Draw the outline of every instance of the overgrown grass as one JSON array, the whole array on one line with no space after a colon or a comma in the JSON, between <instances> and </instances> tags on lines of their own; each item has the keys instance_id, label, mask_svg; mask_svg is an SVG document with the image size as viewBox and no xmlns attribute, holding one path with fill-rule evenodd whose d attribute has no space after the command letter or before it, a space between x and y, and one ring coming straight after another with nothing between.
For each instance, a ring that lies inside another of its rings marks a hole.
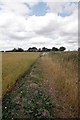
<instances>
[{"instance_id":1,"label":"overgrown grass","mask_svg":"<svg viewBox=\"0 0 80 120\"><path fill-rule=\"evenodd\" d=\"M58 117L77 117L78 113L78 52L74 52L76 51L72 52L55 52L57 53L52 52L48 54L49 55L44 57L40 60L42 60L41 67L44 74L43 75L46 80L47 78L50 84L50 88L52 88L53 92L52 91L53 100L55 97L56 103L56 112L58 113Z\"/></svg>"},{"instance_id":2,"label":"overgrown grass","mask_svg":"<svg viewBox=\"0 0 80 120\"><path fill-rule=\"evenodd\" d=\"M2 95L2 53L0 51L0 99Z\"/></svg>"},{"instance_id":3,"label":"overgrown grass","mask_svg":"<svg viewBox=\"0 0 80 120\"><path fill-rule=\"evenodd\" d=\"M15 53L17 52L10 53L12 52L8 53L2 53L2 86L3 84L2 88L2 92L3 96L6 92L6 91L10 90L11 87L15 84L16 80L20 78L30 67L36 60L39 56L39 53L33 53L35 52L31 53L28 53L24 52L20 53L22 52L18 53L20 52Z\"/></svg>"}]
</instances>

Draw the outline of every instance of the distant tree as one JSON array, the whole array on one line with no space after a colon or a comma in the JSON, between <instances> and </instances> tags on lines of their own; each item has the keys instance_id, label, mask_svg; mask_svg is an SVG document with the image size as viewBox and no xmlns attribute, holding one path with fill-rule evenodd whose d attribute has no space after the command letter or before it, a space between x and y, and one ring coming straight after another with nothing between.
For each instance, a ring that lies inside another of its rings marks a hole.
<instances>
[{"instance_id":1,"label":"distant tree","mask_svg":"<svg viewBox=\"0 0 80 120\"><path fill-rule=\"evenodd\" d=\"M47 52L49 50L45 47L43 47L42 50L42 52Z\"/></svg>"},{"instance_id":2,"label":"distant tree","mask_svg":"<svg viewBox=\"0 0 80 120\"><path fill-rule=\"evenodd\" d=\"M58 48L54 47L52 47L52 51L58 51Z\"/></svg>"},{"instance_id":3,"label":"distant tree","mask_svg":"<svg viewBox=\"0 0 80 120\"><path fill-rule=\"evenodd\" d=\"M6 52L4 51L0 51L1 52Z\"/></svg>"},{"instance_id":4,"label":"distant tree","mask_svg":"<svg viewBox=\"0 0 80 120\"><path fill-rule=\"evenodd\" d=\"M11 52L17 52L17 49L15 47L12 51L11 49Z\"/></svg>"},{"instance_id":5,"label":"distant tree","mask_svg":"<svg viewBox=\"0 0 80 120\"><path fill-rule=\"evenodd\" d=\"M40 49L39 47L38 52L42 52L41 47Z\"/></svg>"},{"instance_id":6,"label":"distant tree","mask_svg":"<svg viewBox=\"0 0 80 120\"><path fill-rule=\"evenodd\" d=\"M35 47L31 47L33 48L30 48L26 51L31 52L37 52L37 48Z\"/></svg>"},{"instance_id":7,"label":"distant tree","mask_svg":"<svg viewBox=\"0 0 80 120\"><path fill-rule=\"evenodd\" d=\"M21 48L18 48L17 52L23 52L25 51Z\"/></svg>"},{"instance_id":8,"label":"distant tree","mask_svg":"<svg viewBox=\"0 0 80 120\"><path fill-rule=\"evenodd\" d=\"M12 52L23 52L25 51L21 48L17 48L19 49L14 48L14 49L10 51Z\"/></svg>"},{"instance_id":9,"label":"distant tree","mask_svg":"<svg viewBox=\"0 0 80 120\"><path fill-rule=\"evenodd\" d=\"M65 47L61 47L60 46L59 51L65 51L67 49Z\"/></svg>"},{"instance_id":10,"label":"distant tree","mask_svg":"<svg viewBox=\"0 0 80 120\"><path fill-rule=\"evenodd\" d=\"M47 49L48 52L52 51L50 50L52 49Z\"/></svg>"},{"instance_id":11,"label":"distant tree","mask_svg":"<svg viewBox=\"0 0 80 120\"><path fill-rule=\"evenodd\" d=\"M36 47L32 47L32 51L35 52L37 52L37 48Z\"/></svg>"},{"instance_id":12,"label":"distant tree","mask_svg":"<svg viewBox=\"0 0 80 120\"><path fill-rule=\"evenodd\" d=\"M27 52L32 52L32 49L30 48L28 48Z\"/></svg>"}]
</instances>

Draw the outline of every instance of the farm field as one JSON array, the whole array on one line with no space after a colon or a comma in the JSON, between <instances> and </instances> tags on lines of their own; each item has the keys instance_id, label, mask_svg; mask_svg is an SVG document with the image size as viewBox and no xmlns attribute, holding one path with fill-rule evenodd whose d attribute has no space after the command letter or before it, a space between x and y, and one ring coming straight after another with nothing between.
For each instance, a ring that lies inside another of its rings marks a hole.
<instances>
[{"instance_id":1,"label":"farm field","mask_svg":"<svg viewBox=\"0 0 80 120\"><path fill-rule=\"evenodd\" d=\"M17 52L10 53L12 52L8 53L2 53L2 86L3 84L2 88L2 92L3 96L6 92L6 91L10 90L10 89L15 83L17 79L19 79L23 74L24 76L25 71L26 73L27 71L30 67L36 60L39 56L39 53L25 53L27 52L21 53L22 52L18 53L20 52L15 53Z\"/></svg>"},{"instance_id":2,"label":"farm field","mask_svg":"<svg viewBox=\"0 0 80 120\"><path fill-rule=\"evenodd\" d=\"M15 86L12 88L11 92L7 93L3 99L3 118L4 120L7 118L11 119L14 118L20 118L24 119L27 118L35 120L42 118L74 118L78 117L78 73L78 52L74 52L53 52L45 53L43 56L43 52L37 60L33 65L29 72L22 78L16 82ZM38 54L34 56L34 60L40 55ZM22 57L20 58L19 56L21 55L16 55L18 56L21 62ZM34 54L32 53L25 53L26 54ZM26 62L24 58L24 62L26 65ZM20 54L24 54L24 53L20 53ZM11 61L13 60L12 58ZM6 65L5 63L5 65L4 68Z\"/></svg>"}]
</instances>

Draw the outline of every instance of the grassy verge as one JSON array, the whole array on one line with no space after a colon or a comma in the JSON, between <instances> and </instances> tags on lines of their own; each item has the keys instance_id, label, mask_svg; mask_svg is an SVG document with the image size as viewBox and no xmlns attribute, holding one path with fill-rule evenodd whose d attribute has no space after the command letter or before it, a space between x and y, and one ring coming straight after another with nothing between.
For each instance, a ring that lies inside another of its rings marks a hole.
<instances>
[{"instance_id":1,"label":"grassy verge","mask_svg":"<svg viewBox=\"0 0 80 120\"><path fill-rule=\"evenodd\" d=\"M2 95L2 53L0 51L0 99Z\"/></svg>"},{"instance_id":2,"label":"grassy verge","mask_svg":"<svg viewBox=\"0 0 80 120\"><path fill-rule=\"evenodd\" d=\"M50 84L50 85L49 89L53 89L52 90L51 96L53 97L53 101L55 97L56 106L56 110L55 108L57 115L57 117L62 118L77 117L78 115L78 52L73 51L75 52L73 52L55 52L57 53L52 52L50 53L46 56L41 59L41 61L42 61L40 66L43 72L43 76L45 81L48 80Z\"/></svg>"}]
</instances>

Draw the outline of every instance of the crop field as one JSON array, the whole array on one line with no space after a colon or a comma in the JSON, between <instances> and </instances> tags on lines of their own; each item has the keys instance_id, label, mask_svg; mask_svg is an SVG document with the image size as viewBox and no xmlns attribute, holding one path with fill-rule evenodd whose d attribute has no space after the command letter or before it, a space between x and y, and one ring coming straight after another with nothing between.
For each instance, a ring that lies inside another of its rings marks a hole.
<instances>
[{"instance_id":1,"label":"crop field","mask_svg":"<svg viewBox=\"0 0 80 120\"><path fill-rule=\"evenodd\" d=\"M78 105L79 101L78 94L78 59L78 52L74 51L72 52L68 51L70 52L53 52L41 53L39 58L39 53L3 53L3 77L3 81L5 80L9 80L8 84L14 84L15 80L21 75L29 68L32 63L33 65L30 70L24 77L17 81L14 87L10 93L6 94L4 98L3 99L3 119L6 120L6 118L12 119L13 118L18 118L23 119L27 118L29 119L36 120L42 118L74 118L78 117ZM5 82L4 82L3 84L5 89L6 87ZM33 62L37 59L36 63ZM7 70L8 66L10 71ZM15 79L13 79L14 77L15 75ZM14 64L13 65L13 66L10 65Z\"/></svg>"},{"instance_id":2,"label":"crop field","mask_svg":"<svg viewBox=\"0 0 80 120\"><path fill-rule=\"evenodd\" d=\"M9 52L11 53L2 53L2 86L3 84L2 89L3 96L6 92L7 91L13 86L17 79L21 77L30 67L36 60L38 58L39 54L37 53L25 53L27 52L21 53L17 53L19 52L15 53L15 52L13 53Z\"/></svg>"}]
</instances>

